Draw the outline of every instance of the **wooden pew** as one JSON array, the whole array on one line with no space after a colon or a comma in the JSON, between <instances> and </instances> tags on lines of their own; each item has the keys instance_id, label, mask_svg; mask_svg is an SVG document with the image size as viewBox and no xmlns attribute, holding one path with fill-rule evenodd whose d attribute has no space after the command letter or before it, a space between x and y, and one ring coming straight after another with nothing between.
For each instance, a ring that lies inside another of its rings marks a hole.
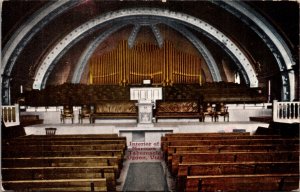
<instances>
[{"instance_id":1,"label":"wooden pew","mask_svg":"<svg viewBox=\"0 0 300 192\"><path fill-rule=\"evenodd\" d=\"M39 124L43 124L44 120L43 119L39 119L39 115L20 115L20 123L23 127L31 125Z\"/></svg>"},{"instance_id":2,"label":"wooden pew","mask_svg":"<svg viewBox=\"0 0 300 192\"><path fill-rule=\"evenodd\" d=\"M239 139L233 140L221 139L219 140L186 140L166 141L162 141L162 149L164 153L166 153L168 148L168 146L179 146L198 145L246 145L265 144L297 144L299 143L299 139Z\"/></svg>"},{"instance_id":3,"label":"wooden pew","mask_svg":"<svg viewBox=\"0 0 300 192\"><path fill-rule=\"evenodd\" d=\"M173 175L176 175L178 171L178 165L181 163L204 162L239 162L265 162L288 161L299 161L299 151L281 151L279 152L234 152L212 153L179 153L173 154L171 169Z\"/></svg>"},{"instance_id":4,"label":"wooden pew","mask_svg":"<svg viewBox=\"0 0 300 192\"><path fill-rule=\"evenodd\" d=\"M166 132L165 137L174 136L192 136L190 135L197 136L216 136L233 135L250 135L250 132L223 132L225 133L219 132L221 133L215 132L211 132L213 133L167 133Z\"/></svg>"},{"instance_id":5,"label":"wooden pew","mask_svg":"<svg viewBox=\"0 0 300 192\"><path fill-rule=\"evenodd\" d=\"M95 137L100 138L117 138L119 137L118 134L114 133L116 134L73 134L57 135L31 135L21 136L24 137L35 137L39 138L40 136L40 138L49 137L66 138L71 138L69 137L76 138L85 138L92 137L97 138Z\"/></svg>"},{"instance_id":6,"label":"wooden pew","mask_svg":"<svg viewBox=\"0 0 300 192\"><path fill-rule=\"evenodd\" d=\"M186 180L186 184L185 189L186 192L213 191L245 191L249 192L266 191L289 191L294 190L299 188L299 174L249 174L245 175L222 175L200 176L188 176Z\"/></svg>"},{"instance_id":7,"label":"wooden pew","mask_svg":"<svg viewBox=\"0 0 300 192\"><path fill-rule=\"evenodd\" d=\"M65 139L59 140L29 140L25 139L27 140L12 140L8 142L12 145L45 145L49 144L54 145L54 144L59 145L69 144L67 145L75 144L87 145L104 144L125 144L126 146L126 141L122 140L83 140L78 139L74 140L63 140Z\"/></svg>"},{"instance_id":8,"label":"wooden pew","mask_svg":"<svg viewBox=\"0 0 300 192\"><path fill-rule=\"evenodd\" d=\"M66 167L79 166L81 167L85 166L89 167L94 166L113 166L118 165L116 166L120 167L119 163L119 159L117 157L103 156L91 156L89 157L34 157L12 158L2 158L2 167L10 168L17 167Z\"/></svg>"},{"instance_id":9,"label":"wooden pew","mask_svg":"<svg viewBox=\"0 0 300 192\"><path fill-rule=\"evenodd\" d=\"M213 152L217 153L228 152L263 152L290 151L295 151L299 150L299 145L297 144L285 145L272 145L268 144L266 145L208 145L188 146L169 146L167 151L167 155L165 153L166 161L169 165L172 160L172 157L174 153L187 153L192 152L196 153L207 152Z\"/></svg>"},{"instance_id":10,"label":"wooden pew","mask_svg":"<svg viewBox=\"0 0 300 192\"><path fill-rule=\"evenodd\" d=\"M3 186L5 190L24 191L37 191L35 192L41 191L45 192L46 191L55 191L59 192L68 191L101 191L107 191L106 183L106 179L104 178L94 178L92 179L67 179L39 180L29 180L7 181L2 181L2 186Z\"/></svg>"},{"instance_id":11,"label":"wooden pew","mask_svg":"<svg viewBox=\"0 0 300 192\"><path fill-rule=\"evenodd\" d=\"M214 135L208 135L204 136L200 135L200 136L195 135L185 136L174 136L162 137L161 140L161 147L164 148L166 144L168 147L168 143L172 141L189 140L229 140L248 139L281 139L281 136L277 135L268 136L264 135L251 135L253 136L247 135L218 135L212 134Z\"/></svg>"},{"instance_id":12,"label":"wooden pew","mask_svg":"<svg viewBox=\"0 0 300 192\"><path fill-rule=\"evenodd\" d=\"M177 191L184 191L187 176L191 176L220 175L230 175L253 174L274 174L291 173L295 174L299 173L299 161L286 162L245 162L223 163L189 163L179 164L177 179Z\"/></svg>"},{"instance_id":13,"label":"wooden pew","mask_svg":"<svg viewBox=\"0 0 300 192\"><path fill-rule=\"evenodd\" d=\"M167 141L182 140L186 140L190 139L195 140L216 140L223 139L221 140L230 139L274 139L283 138L279 135L251 135L253 136L247 135L222 135L218 136L214 135L208 136L198 136L193 135L189 136L180 136L164 137L163 141Z\"/></svg>"},{"instance_id":14,"label":"wooden pew","mask_svg":"<svg viewBox=\"0 0 300 192\"><path fill-rule=\"evenodd\" d=\"M178 135L173 134L169 136L169 134L162 138L162 148L165 154L168 158L169 166L173 175L177 176L178 191L216 191L220 190L231 191L257 191L261 190L260 186L264 184L269 178L257 185L255 184L256 180L251 177L247 177L243 178L243 175L247 176L251 175L254 177L259 174L259 176L266 175L273 177L280 174L283 178L285 174L295 174L291 181L283 179L269 185L270 190L275 191L279 189L286 190L284 181L294 187L291 189L298 189L299 185L299 142L298 138L282 138L278 135L266 136L257 136L243 135L239 136L211 134L205 136L201 135L188 134ZM213 178L217 176L224 179L219 183ZM209 178L203 187L203 177ZM191 177L198 177L198 180L192 180ZM236 182L238 188L232 188ZM234 182L229 183L232 176ZM266 191L269 186L264 186ZM240 185L245 188L239 188Z\"/></svg>"},{"instance_id":15,"label":"wooden pew","mask_svg":"<svg viewBox=\"0 0 300 192\"><path fill-rule=\"evenodd\" d=\"M86 141L93 140L103 140L126 141L126 137L113 137L115 136L110 137L106 136L107 137L88 135L90 136L85 136L75 135L71 136L59 135L31 135L33 136L18 137L11 140L14 141L34 141L55 141L62 140L60 141L73 140L88 140Z\"/></svg>"},{"instance_id":16,"label":"wooden pew","mask_svg":"<svg viewBox=\"0 0 300 192\"><path fill-rule=\"evenodd\" d=\"M203 145L183 146L169 146L167 152L168 150L168 154L172 154L178 152L186 152L190 151L191 152L204 152L208 151L213 152L220 152L233 151L231 152L238 151L274 151L291 150L295 150L299 149L299 145L297 144L283 145L274 144L276 145L268 144L258 145L254 144L256 145Z\"/></svg>"},{"instance_id":17,"label":"wooden pew","mask_svg":"<svg viewBox=\"0 0 300 192\"><path fill-rule=\"evenodd\" d=\"M68 151L87 150L122 150L124 153L126 146L127 145L121 144L97 144L93 145L79 144L66 144L62 145L58 144L50 145L52 144L42 145L37 144L35 145L10 145L12 144L3 146L3 149L8 150L15 150L15 151L19 150L38 151Z\"/></svg>"},{"instance_id":18,"label":"wooden pew","mask_svg":"<svg viewBox=\"0 0 300 192\"><path fill-rule=\"evenodd\" d=\"M11 150L5 149L3 150L2 151L2 157L50 157L57 157L76 156L112 156L120 158L120 160L124 158L124 154L122 150L81 150L63 151L64 150L58 151L49 150L51 151L38 150L32 151L24 150L20 151L18 150Z\"/></svg>"},{"instance_id":19,"label":"wooden pew","mask_svg":"<svg viewBox=\"0 0 300 192\"><path fill-rule=\"evenodd\" d=\"M3 177L5 182L11 185L17 182L30 183L33 178L35 183L41 179L49 181L56 180L64 180L105 178L107 183L107 190L112 191L116 191L116 180L119 176L126 147L126 137L119 137L114 134L109 136L105 135L50 135L36 136L34 135L21 137L5 141L2 150L3 159L2 157ZM29 186L30 190L37 191L77 191L81 190L92 191L91 187L71 186L67 186L56 187L38 186L34 189Z\"/></svg>"},{"instance_id":20,"label":"wooden pew","mask_svg":"<svg viewBox=\"0 0 300 192\"><path fill-rule=\"evenodd\" d=\"M61 179L86 179L101 178L105 178L107 183L107 187L108 191L116 191L116 180L118 172L118 166L98 166L96 167L32 167L10 168L2 168L2 177L3 181L31 180L38 180L42 179L46 180Z\"/></svg>"}]
</instances>

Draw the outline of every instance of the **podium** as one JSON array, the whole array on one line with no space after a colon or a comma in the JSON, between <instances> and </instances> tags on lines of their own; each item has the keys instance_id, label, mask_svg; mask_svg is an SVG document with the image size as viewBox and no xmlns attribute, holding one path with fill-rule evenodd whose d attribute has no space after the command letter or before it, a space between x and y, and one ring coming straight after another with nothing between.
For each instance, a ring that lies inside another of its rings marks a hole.
<instances>
[{"instance_id":1,"label":"podium","mask_svg":"<svg viewBox=\"0 0 300 192\"><path fill-rule=\"evenodd\" d=\"M162 98L162 88L160 87L135 87L130 89L130 99L132 100L136 100L138 101L136 105L138 106L138 127L142 127L147 126L145 127L150 127L154 125L152 120L153 118L153 109L155 109L156 103L155 105L156 100L161 100Z\"/></svg>"},{"instance_id":2,"label":"podium","mask_svg":"<svg viewBox=\"0 0 300 192\"><path fill-rule=\"evenodd\" d=\"M137 102L138 110L138 123L141 124L152 124L153 113L153 109L154 103L150 101L146 100L139 100L138 104Z\"/></svg>"}]
</instances>

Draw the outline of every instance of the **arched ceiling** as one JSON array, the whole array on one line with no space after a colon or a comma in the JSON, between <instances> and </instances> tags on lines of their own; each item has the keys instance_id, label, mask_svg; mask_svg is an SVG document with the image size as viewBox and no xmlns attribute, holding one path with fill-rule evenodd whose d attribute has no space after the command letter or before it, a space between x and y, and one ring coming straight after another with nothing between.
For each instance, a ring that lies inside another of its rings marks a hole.
<instances>
[{"instance_id":1,"label":"arched ceiling","mask_svg":"<svg viewBox=\"0 0 300 192\"><path fill-rule=\"evenodd\" d=\"M186 40L204 59L213 81L226 81L226 76L222 68L228 67L234 72L239 72L244 79L245 83L252 87L265 86L267 81L273 78L279 83L280 94L282 100L291 100L295 98L295 82L298 78L293 70L299 66L298 59L298 52L299 44L297 40L299 31L298 6L296 2L277 2L269 3L214 1L169 1L165 3L158 1L142 1L138 3L134 1L97 1L87 0L83 1L54 1L4 2L2 6L2 64L1 68L2 80L2 102L7 102L8 95L12 91L18 92L18 87L23 84L27 89L44 87L48 84L57 84L65 82L80 82L88 59L92 55L97 53L97 47L104 43L120 38L116 32L122 29L130 31L129 35L123 37L133 43L142 25L150 27L157 42L160 46L164 38L170 38L175 44L182 35ZM171 38L163 35L167 29L179 32L176 38ZM68 72L58 75L58 71L62 71L68 67ZM273 14L272 10L278 10L279 6L281 11Z\"/></svg>"}]
</instances>

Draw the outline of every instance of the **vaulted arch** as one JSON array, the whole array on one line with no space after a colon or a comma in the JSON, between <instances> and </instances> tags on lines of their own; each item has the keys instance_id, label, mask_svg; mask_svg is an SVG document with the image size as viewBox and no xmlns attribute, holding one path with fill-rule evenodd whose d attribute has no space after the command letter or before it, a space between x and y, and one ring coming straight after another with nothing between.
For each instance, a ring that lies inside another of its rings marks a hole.
<instances>
[{"instance_id":1,"label":"vaulted arch","mask_svg":"<svg viewBox=\"0 0 300 192\"><path fill-rule=\"evenodd\" d=\"M275 59L279 68L282 82L282 100L293 100L295 96L295 75L293 69L295 63L288 47L284 41L274 28L260 14L256 12L244 2L211 1L214 4L225 10L238 18L248 26L253 31L254 31L267 46ZM51 21L62 13L81 3L80 1L57 1L48 3L42 8L34 14L14 33L6 44L2 51L1 81L2 85L2 95L3 103L8 103L10 74L18 57L28 42L33 38L35 34ZM211 36L218 44L226 49L227 54L231 56L237 64L244 59L238 57L239 53L231 50L226 44L227 39L218 38L218 35L213 33L214 28L210 29L199 28L195 22L195 19L199 21L199 19L179 13L171 12L164 10L160 13L156 12L153 16L164 18L173 19L178 24L199 29L206 35ZM247 77L246 80L250 86L257 86L256 76L254 70L249 67L243 61L243 65L238 66L238 68L245 68L241 71L243 76ZM45 70L43 62L42 66L36 74L34 87L39 87L37 80L43 82L54 66L50 64ZM125 17L130 16L125 12L119 11L120 17ZM106 17L106 21L109 21L111 14L107 14L102 17ZM53 63L59 59L59 57L53 58ZM169 18L165 15L170 13L173 13ZM61 50L60 55L64 54L66 52ZM71 47L70 43L64 48ZM212 27L209 23L207 27ZM94 21L89 24L93 25ZM184 17L185 21L182 20Z\"/></svg>"},{"instance_id":2,"label":"vaulted arch","mask_svg":"<svg viewBox=\"0 0 300 192\"><path fill-rule=\"evenodd\" d=\"M44 86L46 81L45 77L49 76L49 70L51 71L53 67L54 62L68 46L83 37L85 33L89 32L91 30L101 27L101 26L113 21L119 21L124 19L136 19L136 17L148 17L159 18L159 20L164 19L185 25L185 26L192 27L197 30L207 35L222 46L229 52L234 56L236 63L241 71L246 83L250 85L250 87L258 87L258 81L254 70L250 62L246 56L239 47L224 34L220 31L214 27L207 23L199 19L186 14L173 12L166 10L162 9L140 8L136 8L134 9L125 9L114 12L111 12L100 16L87 22L75 29L56 44L42 63L34 79L34 83L33 87L36 89L40 89Z\"/></svg>"}]
</instances>

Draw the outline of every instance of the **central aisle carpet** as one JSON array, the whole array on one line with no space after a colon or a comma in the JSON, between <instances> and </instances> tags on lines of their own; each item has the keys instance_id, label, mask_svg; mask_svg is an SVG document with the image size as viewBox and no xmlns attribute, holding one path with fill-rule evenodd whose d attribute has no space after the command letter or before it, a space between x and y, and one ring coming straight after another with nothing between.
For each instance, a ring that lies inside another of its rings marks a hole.
<instances>
[{"instance_id":1,"label":"central aisle carpet","mask_svg":"<svg viewBox=\"0 0 300 192\"><path fill-rule=\"evenodd\" d=\"M143 162L141 163L130 163L129 168L124 186L122 191L162 191L167 192L168 188L166 180L164 176L164 173L163 168L160 162Z\"/></svg>"}]
</instances>

